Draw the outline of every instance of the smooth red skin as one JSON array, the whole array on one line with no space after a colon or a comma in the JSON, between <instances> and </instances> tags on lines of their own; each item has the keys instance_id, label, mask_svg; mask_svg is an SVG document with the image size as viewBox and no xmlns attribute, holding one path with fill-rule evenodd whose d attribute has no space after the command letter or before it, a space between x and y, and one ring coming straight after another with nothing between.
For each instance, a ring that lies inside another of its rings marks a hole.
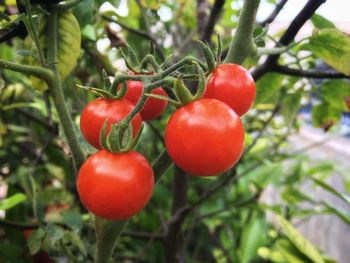
<instances>
[{"instance_id":1,"label":"smooth red skin","mask_svg":"<svg viewBox=\"0 0 350 263\"><path fill-rule=\"evenodd\" d=\"M98 149L102 148L100 144L100 133L104 123L107 118L108 122L106 129L106 134L108 134L110 127L112 123L114 124L125 118L132 110L134 107L130 102L124 99L113 99L99 98L92 101L85 106L81 115L80 124L80 128L83 135L87 142L93 146ZM139 113L132 120L133 134L134 138L140 129L142 123L142 119Z\"/></svg>"},{"instance_id":2,"label":"smooth red skin","mask_svg":"<svg viewBox=\"0 0 350 263\"><path fill-rule=\"evenodd\" d=\"M154 175L151 167L145 157L135 151L121 154L112 153L105 150L101 150L88 158L79 171L77 182L77 187L80 198L85 207L94 214L102 218L110 220L124 220L129 218L143 209L150 199L153 192L154 184Z\"/></svg>"},{"instance_id":3,"label":"smooth red skin","mask_svg":"<svg viewBox=\"0 0 350 263\"><path fill-rule=\"evenodd\" d=\"M255 99L256 95L256 88L254 80L248 71L244 68L236 64L221 64L214 70L211 77L208 82L203 98L210 98L219 100L227 104L240 116L244 115L251 107Z\"/></svg>"},{"instance_id":4,"label":"smooth red skin","mask_svg":"<svg viewBox=\"0 0 350 263\"><path fill-rule=\"evenodd\" d=\"M217 175L226 171L232 167L239 159L243 151L244 137L244 129L239 117L229 106L222 102L212 99L203 99L195 101L180 108L172 115L167 125L165 132L165 142L167 150L170 156L177 165L185 171L193 175L202 176L210 176Z\"/></svg>"},{"instance_id":5,"label":"smooth red skin","mask_svg":"<svg viewBox=\"0 0 350 263\"><path fill-rule=\"evenodd\" d=\"M142 119L146 121L154 119L158 117L163 113L166 108L168 104L168 102L164 100L152 98L148 98L143 108L140 113L142 117ZM127 81L127 92L124 98L136 105L141 95L142 95L143 85L141 81ZM167 93L163 90L164 89L160 87L153 90L152 94L158 95L165 96L167 97Z\"/></svg>"}]
</instances>

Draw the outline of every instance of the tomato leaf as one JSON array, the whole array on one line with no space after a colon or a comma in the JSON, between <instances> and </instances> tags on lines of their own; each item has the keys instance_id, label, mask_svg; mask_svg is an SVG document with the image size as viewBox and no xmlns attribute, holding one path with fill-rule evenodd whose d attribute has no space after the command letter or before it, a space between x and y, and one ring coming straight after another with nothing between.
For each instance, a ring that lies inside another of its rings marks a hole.
<instances>
[{"instance_id":1,"label":"tomato leaf","mask_svg":"<svg viewBox=\"0 0 350 263\"><path fill-rule=\"evenodd\" d=\"M17 193L8 198L4 199L0 201L0 209L3 210L7 210L12 208L23 202L27 199L27 196L21 193Z\"/></svg>"},{"instance_id":2,"label":"tomato leaf","mask_svg":"<svg viewBox=\"0 0 350 263\"><path fill-rule=\"evenodd\" d=\"M280 252L287 262L300 263L312 263L312 261L306 257L301 253L298 250L289 240L283 239L281 239L276 242L276 246Z\"/></svg>"},{"instance_id":3,"label":"tomato leaf","mask_svg":"<svg viewBox=\"0 0 350 263\"><path fill-rule=\"evenodd\" d=\"M278 93L281 88L284 77L283 75L276 73L267 73L269 74L265 74L262 78L258 80L256 84L256 88L257 94L255 103L256 105L262 103L269 103L274 102L276 98L276 94Z\"/></svg>"},{"instance_id":4,"label":"tomato leaf","mask_svg":"<svg viewBox=\"0 0 350 263\"><path fill-rule=\"evenodd\" d=\"M319 29L332 28L336 28L334 24L330 21L324 17L318 14L314 14L311 19L311 21L314 26L315 27Z\"/></svg>"},{"instance_id":5,"label":"tomato leaf","mask_svg":"<svg viewBox=\"0 0 350 263\"><path fill-rule=\"evenodd\" d=\"M279 224L290 241L294 244L297 249L314 262L317 263L324 263L324 261L321 255L317 249L307 240L299 233L297 229L294 228L294 226L281 216L277 216L277 217Z\"/></svg>"},{"instance_id":6,"label":"tomato leaf","mask_svg":"<svg viewBox=\"0 0 350 263\"><path fill-rule=\"evenodd\" d=\"M335 195L341 199L346 203L349 205L350 205L350 196L349 196L345 194L341 193L331 186L320 180L316 178L311 178L312 181L316 184L321 187L325 190Z\"/></svg>"},{"instance_id":7,"label":"tomato leaf","mask_svg":"<svg viewBox=\"0 0 350 263\"><path fill-rule=\"evenodd\" d=\"M256 257L258 248L262 245L263 245L265 241L266 226L266 222L263 217L253 216L247 225L244 226L242 235L241 248L241 258L240 262L245 263L252 262L252 260Z\"/></svg>"},{"instance_id":8,"label":"tomato leaf","mask_svg":"<svg viewBox=\"0 0 350 263\"><path fill-rule=\"evenodd\" d=\"M329 105L325 103L314 106L312 109L312 121L314 126L317 127L324 127L324 125L330 124L334 124L340 120L341 116L341 111L338 110L340 109L333 108Z\"/></svg>"},{"instance_id":9,"label":"tomato leaf","mask_svg":"<svg viewBox=\"0 0 350 263\"><path fill-rule=\"evenodd\" d=\"M45 236L46 235L44 230L41 228L39 228L31 233L27 241L27 242L31 256L32 255L36 254L41 248L42 246L43 240Z\"/></svg>"},{"instance_id":10,"label":"tomato leaf","mask_svg":"<svg viewBox=\"0 0 350 263\"><path fill-rule=\"evenodd\" d=\"M74 15L70 12L59 13L58 22L58 41L57 45L58 49L58 70L62 81L66 79L75 67L80 54L81 40L80 26L77 20ZM40 18L38 27L41 46L45 51L47 47L46 30L47 25L45 17ZM32 83L34 88L42 91L47 89L47 84L43 80L33 77L32 78ZM39 66L39 61L35 60L31 63Z\"/></svg>"},{"instance_id":11,"label":"tomato leaf","mask_svg":"<svg viewBox=\"0 0 350 263\"><path fill-rule=\"evenodd\" d=\"M346 75L350 75L350 39L347 35L336 29L330 29L329 28L316 31L310 39L309 43L305 47L309 50L314 54L320 58L326 63L340 72Z\"/></svg>"},{"instance_id":12,"label":"tomato leaf","mask_svg":"<svg viewBox=\"0 0 350 263\"><path fill-rule=\"evenodd\" d=\"M350 83L347 82L343 80L333 80L323 83L320 87L321 92L322 96L322 99L329 104L333 108L343 111L348 111L347 104L346 106L345 98L350 95Z\"/></svg>"}]
</instances>

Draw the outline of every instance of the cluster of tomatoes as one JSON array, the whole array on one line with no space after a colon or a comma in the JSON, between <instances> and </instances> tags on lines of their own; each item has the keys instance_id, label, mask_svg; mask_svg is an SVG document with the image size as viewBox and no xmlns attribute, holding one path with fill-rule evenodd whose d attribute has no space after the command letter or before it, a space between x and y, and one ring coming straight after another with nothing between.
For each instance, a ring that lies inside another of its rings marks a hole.
<instances>
[{"instance_id":1,"label":"cluster of tomatoes","mask_svg":"<svg viewBox=\"0 0 350 263\"><path fill-rule=\"evenodd\" d=\"M165 142L167 151L176 165L188 173L198 176L211 176L220 174L230 169L239 159L243 151L244 139L244 130L240 117L249 110L255 99L255 84L253 79L243 67L235 64L221 64L213 71L209 80L202 98L191 102L178 108L172 115L165 129ZM146 158L134 150L124 153L113 153L101 148L100 135L102 127L107 119L106 133L108 133L111 125L119 122L130 113L142 94L143 84L139 81L127 81L127 93L122 99L113 99L99 98L87 104L81 115L80 129L88 143L100 150L88 158L79 171L77 186L80 198L86 208L99 217L111 220L126 220L144 208L151 197L154 185L154 176L152 168ZM160 116L167 106L167 101L154 98L148 98L142 110L132 119L133 135L135 136L139 130L143 120L151 120ZM168 96L162 88L157 88L151 92L157 95Z\"/></svg>"}]
</instances>

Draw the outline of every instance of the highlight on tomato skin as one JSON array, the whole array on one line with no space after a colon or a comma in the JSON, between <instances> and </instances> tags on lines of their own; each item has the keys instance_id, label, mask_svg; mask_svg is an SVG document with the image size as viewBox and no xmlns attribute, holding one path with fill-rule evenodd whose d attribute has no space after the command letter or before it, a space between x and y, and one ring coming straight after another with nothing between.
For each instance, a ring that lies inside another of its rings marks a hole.
<instances>
[{"instance_id":1,"label":"highlight on tomato skin","mask_svg":"<svg viewBox=\"0 0 350 263\"><path fill-rule=\"evenodd\" d=\"M81 200L85 207L95 215L108 220L125 220L140 212L146 205L149 201L152 195L154 186L154 176L152 168L146 158L136 151L132 151L127 153L112 153L105 150L100 150L91 156L85 161L80 170L78 175L77 184L78 193Z\"/></svg>"},{"instance_id":2,"label":"highlight on tomato skin","mask_svg":"<svg viewBox=\"0 0 350 263\"><path fill-rule=\"evenodd\" d=\"M168 123L165 130L165 140L166 148L170 156L177 166L189 173L196 176L213 176L218 175L230 169L240 158L243 151L244 139L244 129L241 121L239 117L229 106L222 102L214 99L200 99L184 106L175 111Z\"/></svg>"},{"instance_id":3,"label":"highlight on tomato skin","mask_svg":"<svg viewBox=\"0 0 350 263\"><path fill-rule=\"evenodd\" d=\"M207 84L205 92L202 98L210 98L219 100L225 103L231 107L239 116L242 116L250 109L254 102L256 95L256 86L253 78L247 70L241 66L236 64L221 64L214 70Z\"/></svg>"},{"instance_id":4,"label":"highlight on tomato skin","mask_svg":"<svg viewBox=\"0 0 350 263\"><path fill-rule=\"evenodd\" d=\"M80 124L80 128L83 135L87 142L97 149L101 149L100 140L100 133L102 128L105 121L108 120L108 123L106 129L106 136L110 129L111 124L115 124L126 117L133 109L135 107L128 100L122 99L116 99L98 98L88 103L83 110L81 115ZM133 134L134 138L142 126L142 118L138 112L132 120Z\"/></svg>"},{"instance_id":5,"label":"highlight on tomato skin","mask_svg":"<svg viewBox=\"0 0 350 263\"><path fill-rule=\"evenodd\" d=\"M140 112L142 119L146 121L152 120L158 118L165 110L168 104L167 100L163 100L154 98L147 98L147 99L143 108ZM140 81L129 80L127 83L127 91L124 98L128 100L135 106L141 96L144 87L142 82ZM167 93L166 93L162 87L159 87L153 90L152 90L151 94L165 96L163 97L168 97Z\"/></svg>"}]
</instances>

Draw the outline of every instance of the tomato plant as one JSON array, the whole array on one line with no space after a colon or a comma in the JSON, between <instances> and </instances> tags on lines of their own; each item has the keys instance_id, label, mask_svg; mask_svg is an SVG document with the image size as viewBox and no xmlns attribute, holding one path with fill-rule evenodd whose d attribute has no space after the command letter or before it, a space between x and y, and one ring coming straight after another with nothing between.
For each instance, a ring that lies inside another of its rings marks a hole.
<instances>
[{"instance_id":1,"label":"tomato plant","mask_svg":"<svg viewBox=\"0 0 350 263\"><path fill-rule=\"evenodd\" d=\"M217 100L211 99L201 99L184 106L177 110L171 117L166 127L165 134L165 143L169 154L176 164L185 171L194 175L203 176L207 176L216 175L224 172L231 168L239 159L242 153L244 141L244 130L241 122L237 114L225 104Z\"/></svg>"},{"instance_id":2,"label":"tomato plant","mask_svg":"<svg viewBox=\"0 0 350 263\"><path fill-rule=\"evenodd\" d=\"M331 199L314 196L299 189L319 187L345 202L349 199L345 188L350 184L344 175L344 184L333 185L330 176L333 166L312 159L314 150L324 147L310 138L293 137L293 146L288 136L310 128L309 116L314 126L327 130L346 119L350 106L349 62L350 54L350 38L333 23L314 12L326 1L308 0L288 27L276 34L270 25L288 0L195 1L18 0L0 2L0 262L40 262L43 255L53 262L260 262L286 262L291 258L299 262L321 262L332 261L305 240L292 225L282 218L309 225L320 212L331 214L350 226L349 215ZM258 9L260 3L275 8L265 19ZM344 240L332 237L325 233L335 247L344 247ZM303 30L303 40L295 39L298 32L309 19L309 26ZM83 142L76 121L80 118L81 133L97 150ZM278 202L270 201L270 190L264 191L272 185ZM139 213L152 196L152 208ZM270 212L279 218L279 226L270 220ZM319 209L306 211L304 207L316 205ZM192 178L189 174L205 177L214 176L209 179ZM300 109L308 121L299 117ZM213 37L217 28L221 36ZM350 262L349 257L338 262ZM256 108L248 113L254 102Z\"/></svg>"},{"instance_id":3,"label":"tomato plant","mask_svg":"<svg viewBox=\"0 0 350 263\"><path fill-rule=\"evenodd\" d=\"M102 128L105 121L108 120L108 123L106 129L106 133L108 134L111 124L116 124L131 112L134 106L128 101L124 99L113 99L99 98L94 100L87 104L82 112L80 122L80 128L83 135L88 142L97 149L101 149L100 142L100 133ZM133 136L135 136L139 130L142 123L141 115L137 114L132 121L133 132Z\"/></svg>"},{"instance_id":4,"label":"tomato plant","mask_svg":"<svg viewBox=\"0 0 350 263\"><path fill-rule=\"evenodd\" d=\"M116 154L104 150L100 150L87 159L79 171L77 182L77 187L80 198L85 207L99 217L111 220L120 220L129 218L144 208L150 199L153 192L154 180L153 171L147 160L140 154L135 151L122 154Z\"/></svg>"},{"instance_id":5,"label":"tomato plant","mask_svg":"<svg viewBox=\"0 0 350 263\"><path fill-rule=\"evenodd\" d=\"M212 75L209 80L203 97L217 99L227 104L240 116L244 115L248 111L252 105L255 99L256 94L256 90L255 83L252 77L246 69L239 65L235 64L221 64L213 71Z\"/></svg>"},{"instance_id":6,"label":"tomato plant","mask_svg":"<svg viewBox=\"0 0 350 263\"><path fill-rule=\"evenodd\" d=\"M156 118L159 117L166 108L168 103L166 100L163 100L155 98L147 98L146 102L144 106L140 112L141 115L143 120L148 121ZM137 81L129 80L131 81L127 81L127 91L124 98L128 100L134 104L135 105L138 101L142 94L143 89L143 85L141 81ZM162 87L160 87L153 90L151 94L167 97L167 93L164 91Z\"/></svg>"}]
</instances>

